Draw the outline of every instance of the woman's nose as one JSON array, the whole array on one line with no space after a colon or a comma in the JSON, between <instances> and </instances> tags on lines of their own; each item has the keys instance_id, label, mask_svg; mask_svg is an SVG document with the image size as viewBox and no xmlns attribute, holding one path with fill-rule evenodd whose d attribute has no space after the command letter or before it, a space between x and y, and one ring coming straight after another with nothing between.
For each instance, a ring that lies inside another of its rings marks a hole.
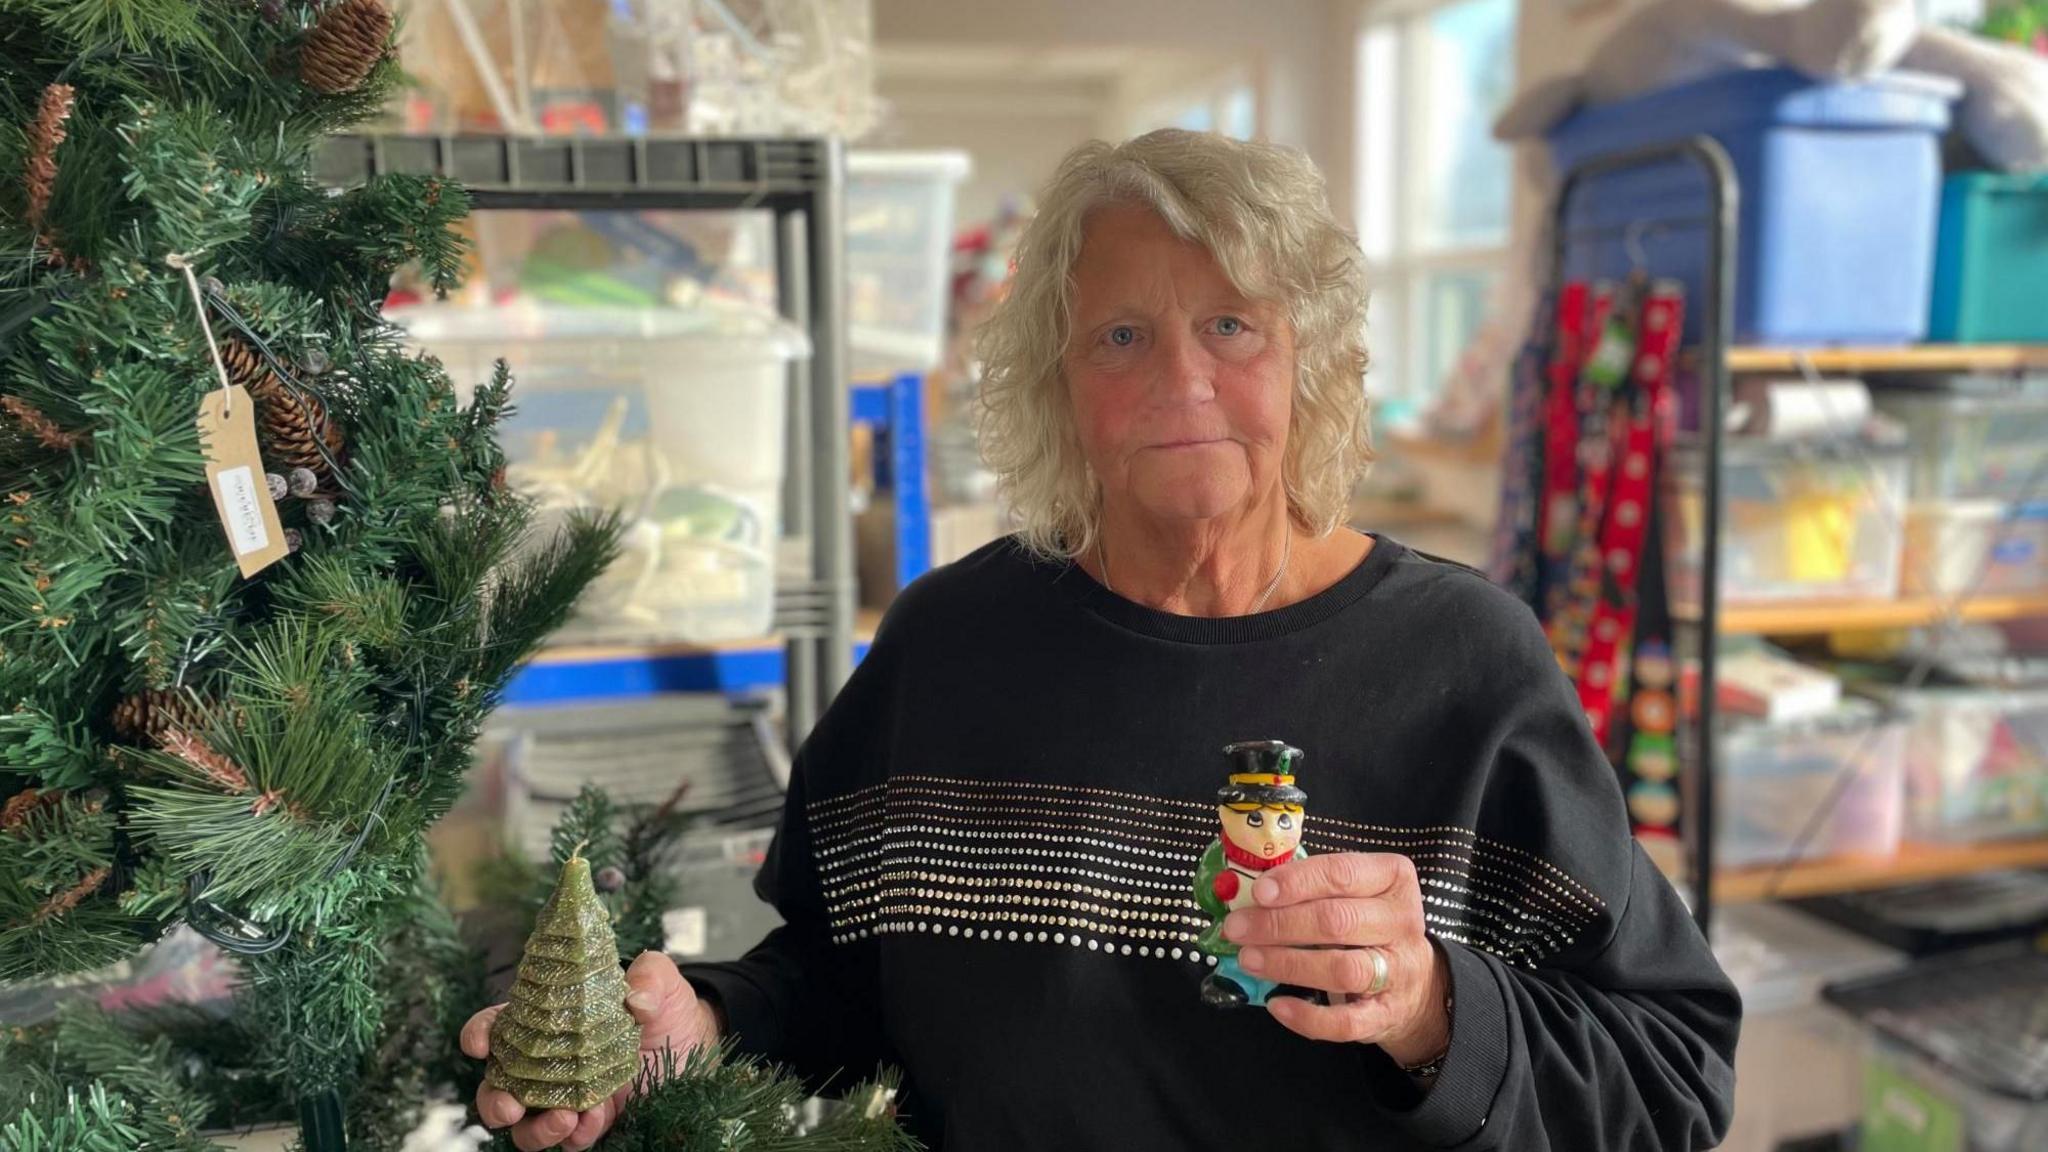
<instances>
[{"instance_id":1,"label":"woman's nose","mask_svg":"<svg viewBox=\"0 0 2048 1152\"><path fill-rule=\"evenodd\" d=\"M1206 401L1214 397L1214 360L1196 333L1180 329L1170 329L1159 339L1157 392L1160 399L1172 403L1185 403Z\"/></svg>"}]
</instances>

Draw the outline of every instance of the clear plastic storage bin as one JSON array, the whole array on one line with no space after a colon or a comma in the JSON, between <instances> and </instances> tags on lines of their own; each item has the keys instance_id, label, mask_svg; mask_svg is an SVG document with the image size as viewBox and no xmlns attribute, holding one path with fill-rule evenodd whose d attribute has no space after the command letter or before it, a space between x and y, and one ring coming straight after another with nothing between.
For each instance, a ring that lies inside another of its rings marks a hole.
<instances>
[{"instance_id":1,"label":"clear plastic storage bin","mask_svg":"<svg viewBox=\"0 0 2048 1152\"><path fill-rule=\"evenodd\" d=\"M1901 839L1905 728L1868 701L1850 700L1826 717L1792 723L1735 725L1723 736L1721 779L1717 795L1717 854L1729 866L1773 864L1792 858L1807 859L1844 854L1880 856L1894 854ZM1853 777L1814 834L1803 845L1799 840L1810 822L1827 807L1841 777L1853 771Z\"/></svg>"},{"instance_id":2,"label":"clear plastic storage bin","mask_svg":"<svg viewBox=\"0 0 2048 1152\"><path fill-rule=\"evenodd\" d=\"M1876 393L1877 408L1906 426L1912 453L1911 494L1914 500L1994 500L2010 502L2048 500L2048 487L2031 493L2025 490L2038 469L2048 468L2048 390L1998 395L1952 391L1887 389Z\"/></svg>"},{"instance_id":3,"label":"clear plastic storage bin","mask_svg":"<svg viewBox=\"0 0 2048 1152\"><path fill-rule=\"evenodd\" d=\"M944 355L951 290L951 249L954 225L955 187L970 173L969 157L961 152L854 152L847 155L846 217L847 300L850 350L856 380L879 381L907 372L924 373L939 365Z\"/></svg>"},{"instance_id":4,"label":"clear plastic storage bin","mask_svg":"<svg viewBox=\"0 0 2048 1152\"><path fill-rule=\"evenodd\" d=\"M1862 1131L1867 1139L1890 1138L1919 1139L1922 1143L1879 1145L1883 1147L1952 1148L1959 1152L2040 1152L2048 1147L2048 1102L2032 1101L1979 1087L1898 1043L1874 1037L1869 1040L1865 1070L1866 1098Z\"/></svg>"},{"instance_id":5,"label":"clear plastic storage bin","mask_svg":"<svg viewBox=\"0 0 2048 1152\"><path fill-rule=\"evenodd\" d=\"M1916 502L1909 508L1901 580L1905 593L1946 596L2030 591L2048 587L2048 503L2012 506L1999 501L1960 500L1941 502Z\"/></svg>"},{"instance_id":6,"label":"clear plastic storage bin","mask_svg":"<svg viewBox=\"0 0 2048 1152\"><path fill-rule=\"evenodd\" d=\"M1971 687L1933 687L1910 690L1883 687L1870 689L1903 715L1906 725L1907 835L1909 839L1936 842L1970 841L2039 834L2048 830L2048 689L2015 690Z\"/></svg>"},{"instance_id":7,"label":"clear plastic storage bin","mask_svg":"<svg viewBox=\"0 0 2048 1152\"><path fill-rule=\"evenodd\" d=\"M1999 946L1923 961L1897 973L1830 986L1824 996L1866 1029L1865 1102L1858 1146L1868 1149L1940 1149L1952 1152L2037 1152L2048 1147L2048 981L2048 958L2026 947Z\"/></svg>"},{"instance_id":8,"label":"clear plastic storage bin","mask_svg":"<svg viewBox=\"0 0 2048 1152\"><path fill-rule=\"evenodd\" d=\"M1908 459L1903 449L1867 445L1785 445L1731 440L1724 449L1722 560L1720 592L1724 604L1839 599L1890 599L1898 593ZM1697 610L1704 521L1701 454L1693 448L1680 448L1668 460L1665 479L1671 513L1665 519L1671 597L1678 608Z\"/></svg>"},{"instance_id":9,"label":"clear plastic storage bin","mask_svg":"<svg viewBox=\"0 0 2048 1152\"><path fill-rule=\"evenodd\" d=\"M804 334L786 323L759 318L714 320L694 313L648 309L563 309L539 304L485 309L425 308L394 314L416 345L439 357L464 391L489 378L495 358L505 358L514 372L516 413L502 431L511 482L538 501L543 517L585 508L618 508L628 520L622 555L582 599L576 619L558 636L567 641L717 641L763 635L771 629L784 467L787 365L810 352Z\"/></svg>"}]
</instances>

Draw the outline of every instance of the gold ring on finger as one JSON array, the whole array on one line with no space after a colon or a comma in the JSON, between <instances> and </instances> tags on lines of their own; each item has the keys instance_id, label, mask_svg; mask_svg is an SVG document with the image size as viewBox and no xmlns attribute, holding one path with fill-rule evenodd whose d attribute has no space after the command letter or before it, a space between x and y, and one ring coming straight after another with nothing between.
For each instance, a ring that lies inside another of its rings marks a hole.
<instances>
[{"instance_id":1,"label":"gold ring on finger","mask_svg":"<svg viewBox=\"0 0 2048 1152\"><path fill-rule=\"evenodd\" d=\"M1378 948L1366 949L1371 959L1372 976L1368 986L1364 992L1365 997L1377 996L1385 992L1390 982L1390 966L1384 951Z\"/></svg>"}]
</instances>

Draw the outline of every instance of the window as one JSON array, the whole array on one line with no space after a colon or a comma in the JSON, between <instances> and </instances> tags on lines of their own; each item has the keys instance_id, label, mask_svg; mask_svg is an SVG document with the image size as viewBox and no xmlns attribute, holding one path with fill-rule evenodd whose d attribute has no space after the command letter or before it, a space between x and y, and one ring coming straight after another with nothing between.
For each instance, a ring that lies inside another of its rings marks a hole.
<instances>
[{"instance_id":1,"label":"window","mask_svg":"<svg viewBox=\"0 0 2048 1152\"><path fill-rule=\"evenodd\" d=\"M1516 0L1417 0L1373 5L1357 46L1359 199L1356 216L1375 285L1369 319L1374 388L1384 420L1399 422L1426 404L1479 325L1506 257L1512 177L1511 153L1490 138L1490 122L1513 94Z\"/></svg>"}]
</instances>

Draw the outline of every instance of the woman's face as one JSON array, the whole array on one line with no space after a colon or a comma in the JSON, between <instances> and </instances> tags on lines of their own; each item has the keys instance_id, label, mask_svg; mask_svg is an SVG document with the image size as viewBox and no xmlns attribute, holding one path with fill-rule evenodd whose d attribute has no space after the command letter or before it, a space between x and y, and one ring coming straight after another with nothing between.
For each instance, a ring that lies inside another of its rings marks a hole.
<instances>
[{"instance_id":1,"label":"woman's face","mask_svg":"<svg viewBox=\"0 0 2048 1152\"><path fill-rule=\"evenodd\" d=\"M1204 247L1177 237L1157 214L1142 205L1111 203L1092 212L1074 273L1074 323L1062 366L1081 446L1110 503L1162 521L1201 522L1246 508L1279 485L1290 419L1295 362L1292 329L1279 306L1244 298Z\"/></svg>"}]
</instances>

